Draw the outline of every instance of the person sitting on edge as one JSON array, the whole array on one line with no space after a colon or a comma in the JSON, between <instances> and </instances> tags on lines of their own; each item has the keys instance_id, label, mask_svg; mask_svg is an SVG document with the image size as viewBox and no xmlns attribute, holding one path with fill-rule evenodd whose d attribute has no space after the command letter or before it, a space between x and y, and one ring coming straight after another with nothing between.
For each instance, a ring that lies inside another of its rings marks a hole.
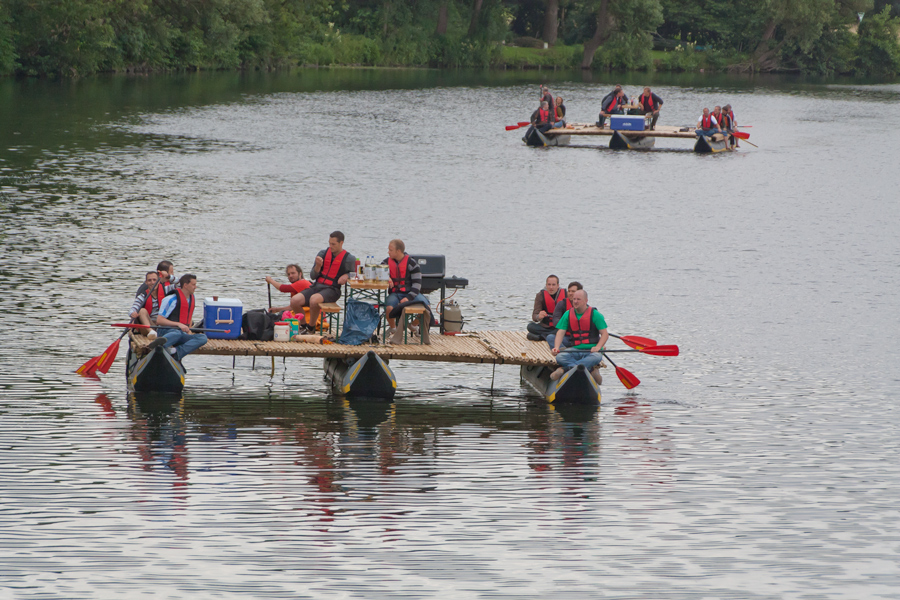
<instances>
[{"instance_id":1,"label":"person sitting on edge","mask_svg":"<svg viewBox=\"0 0 900 600\"><path fill-rule=\"evenodd\" d=\"M156 272L158 277L163 277L165 281L162 283L165 285L174 285L176 282L176 278L174 275L174 266L169 260L163 260L158 263ZM153 285L147 285L146 276L145 280L138 289L135 294L135 298L144 293Z\"/></svg>"},{"instance_id":2,"label":"person sitting on edge","mask_svg":"<svg viewBox=\"0 0 900 600\"><path fill-rule=\"evenodd\" d=\"M297 294L309 288L312 284L307 280L303 278L303 270L296 264L288 264L285 271L289 284L281 284L270 276L266 276L267 283L281 292L285 293L289 293L292 299ZM278 307L271 307L269 311L275 313L281 313L290 309L290 305Z\"/></svg>"},{"instance_id":3,"label":"person sitting on edge","mask_svg":"<svg viewBox=\"0 0 900 600\"><path fill-rule=\"evenodd\" d=\"M623 105L628 104L628 99L621 85L616 85L614 90L611 93L604 97L601 103L601 110L599 115L599 119L596 123L597 127L603 128L605 123L606 118L613 114L620 115L624 113Z\"/></svg>"},{"instance_id":4,"label":"person sitting on edge","mask_svg":"<svg viewBox=\"0 0 900 600\"><path fill-rule=\"evenodd\" d=\"M290 307L293 312L299 314L304 306L308 306L310 310L308 321L302 326L309 332L314 330L314 324L318 322L321 303L337 302L341 294L340 286L347 282L350 273L355 271L355 257L343 249L344 235L341 231L334 231L329 236L329 247L317 253L311 275L314 281L313 285L292 297Z\"/></svg>"},{"instance_id":5,"label":"person sitting on edge","mask_svg":"<svg viewBox=\"0 0 900 600\"><path fill-rule=\"evenodd\" d=\"M161 336L151 342L147 347L148 351L161 346L168 349L175 357L177 361L181 362L185 356L207 343L207 337L204 333L192 334L190 329L195 305L195 298L194 294L197 286L197 279L195 275L185 274L180 278L175 292L166 296L161 303L157 320L157 327L166 331Z\"/></svg>"},{"instance_id":6,"label":"person sitting on edge","mask_svg":"<svg viewBox=\"0 0 900 600\"><path fill-rule=\"evenodd\" d=\"M659 117L660 109L663 104L663 100L659 96L652 92L650 87L645 87L642 94L638 99L641 106L641 111L645 116L650 115L651 117L651 122L650 129L653 130Z\"/></svg>"},{"instance_id":7,"label":"person sitting on edge","mask_svg":"<svg viewBox=\"0 0 900 600\"><path fill-rule=\"evenodd\" d=\"M721 129L715 116L711 114L708 108L704 108L703 113L698 120L697 128L694 132L699 136L711 136L717 133L721 133Z\"/></svg>"},{"instance_id":8,"label":"person sitting on edge","mask_svg":"<svg viewBox=\"0 0 900 600\"><path fill-rule=\"evenodd\" d=\"M155 277L151 277L149 271L145 276L145 281L142 287L150 282L147 290L137 296L132 305L129 315L132 320L149 327L155 327L160 304L165 296L173 292L176 286L167 283L174 270L172 263L168 261L161 261L158 265ZM146 333L151 339L156 338L157 332L149 328ZM148 292L153 291L152 296L148 297Z\"/></svg>"},{"instance_id":9,"label":"person sitting on edge","mask_svg":"<svg viewBox=\"0 0 900 600\"><path fill-rule=\"evenodd\" d=\"M396 307L411 302L421 302L430 310L430 304L428 298L421 293L422 285L422 276L421 269L417 262L405 252L405 243L399 239L389 241L388 252L388 257L381 262L388 265L391 282L391 286L388 291L388 296L385 303L386 307L385 311L390 329L388 336L397 335L397 343L402 337L402 332L396 332L396 319L391 318L390 314ZM430 316L426 315L426 319L430 320ZM422 327L426 326L423 322Z\"/></svg>"},{"instance_id":10,"label":"person sitting on edge","mask_svg":"<svg viewBox=\"0 0 900 600\"><path fill-rule=\"evenodd\" d=\"M553 325L553 332L546 336L546 340L552 350L555 344L556 326L560 319L566 311L571 310L573 306L572 302L575 292L583 289L583 285L577 281L573 281L566 286L567 293L564 299L562 298L557 302L550 320ZM561 345L569 348L572 344L571 336L566 334Z\"/></svg>"},{"instance_id":11,"label":"person sitting on edge","mask_svg":"<svg viewBox=\"0 0 900 600\"><path fill-rule=\"evenodd\" d=\"M528 340L535 341L545 340L547 336L555 333L555 322L551 319L557 306L565 299L565 293L560 289L558 276L550 274L545 281L545 288L536 294L533 307L532 320L526 327Z\"/></svg>"},{"instance_id":12,"label":"person sitting on edge","mask_svg":"<svg viewBox=\"0 0 900 600\"><path fill-rule=\"evenodd\" d=\"M555 100L555 121L552 128L564 128L566 125L565 117L566 115L566 108L563 102L563 98L561 96L557 96Z\"/></svg>"},{"instance_id":13,"label":"person sitting on edge","mask_svg":"<svg viewBox=\"0 0 900 600\"><path fill-rule=\"evenodd\" d=\"M553 116L548 104L545 100L536 111L530 116L531 125L522 140L526 142L536 128L540 133L544 133L553 127Z\"/></svg>"},{"instance_id":14,"label":"person sitting on edge","mask_svg":"<svg viewBox=\"0 0 900 600\"><path fill-rule=\"evenodd\" d=\"M733 133L737 127L731 105L727 104L722 107L721 114L719 121L721 127L725 133ZM733 136L729 137L732 147L738 147L737 138Z\"/></svg>"},{"instance_id":15,"label":"person sitting on edge","mask_svg":"<svg viewBox=\"0 0 900 600\"><path fill-rule=\"evenodd\" d=\"M599 370L603 358L601 351L609 337L605 320L601 313L587 304L587 293L583 290L577 290L572 300L573 308L564 314L557 325L558 330L571 334L574 346L564 352L560 352L562 338L558 333L552 351L560 367L549 376L556 381L569 369L582 364L591 374L599 385L603 382Z\"/></svg>"}]
</instances>

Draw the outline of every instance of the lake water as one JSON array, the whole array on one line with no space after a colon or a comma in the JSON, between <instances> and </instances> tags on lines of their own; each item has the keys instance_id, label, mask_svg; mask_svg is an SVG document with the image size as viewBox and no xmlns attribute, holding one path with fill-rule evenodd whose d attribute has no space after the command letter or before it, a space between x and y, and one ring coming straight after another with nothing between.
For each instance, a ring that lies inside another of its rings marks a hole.
<instances>
[{"instance_id":1,"label":"lake water","mask_svg":"<svg viewBox=\"0 0 900 600\"><path fill-rule=\"evenodd\" d=\"M673 598L900 598L900 434L898 174L894 143L900 124L900 85L765 78L605 76L376 70L100 78L67 82L0 80L0 324L0 598ZM468 329L523 329L547 273L582 282L614 333L644 335L681 347L679 358L616 355L643 383L627 392L608 369L599 410L554 410L521 383L515 367L395 362L400 391L394 404L373 406L331 397L318 360L277 361L274 378L265 359L191 356L183 398L128 397L124 380L124 353L101 381L81 378L72 371L113 341L144 273L164 257L199 278L198 296L238 296L247 308L266 306L265 274L280 277L288 261L308 268L334 228L345 232L351 253L384 257L388 240L401 236L413 253L446 254L449 274L469 278L471 285L457 294ZM503 126L529 118L542 80L565 97L571 121L593 122L603 95L618 81L631 93L649 81L665 102L661 124L693 125L703 106L731 103L754 142L731 154L695 155L688 140L662 140L652 152L615 152L584 141L570 148L530 149Z\"/></svg>"}]
</instances>

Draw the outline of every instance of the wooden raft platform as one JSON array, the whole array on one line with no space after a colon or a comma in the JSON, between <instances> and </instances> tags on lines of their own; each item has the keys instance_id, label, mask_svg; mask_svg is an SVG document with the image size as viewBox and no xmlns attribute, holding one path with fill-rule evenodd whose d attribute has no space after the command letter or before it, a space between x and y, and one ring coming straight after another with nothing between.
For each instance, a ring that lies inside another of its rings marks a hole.
<instances>
[{"instance_id":1,"label":"wooden raft platform","mask_svg":"<svg viewBox=\"0 0 900 600\"><path fill-rule=\"evenodd\" d=\"M287 342L235 340L219 340L213 339L193 353L200 355L290 357L303 358L360 358L372 349L383 360L400 360L502 364L536 366L557 364L546 341L535 342L527 340L525 331L477 331L463 333L459 335L431 335L431 345L420 345L413 342L405 345L371 344L352 346L337 344L317 344L298 342ZM148 345L150 340L144 336L131 336L132 349L136 349Z\"/></svg>"},{"instance_id":2,"label":"wooden raft platform","mask_svg":"<svg viewBox=\"0 0 900 600\"><path fill-rule=\"evenodd\" d=\"M696 139L695 128L689 128L689 131L679 131L685 127L667 126L658 126L654 130L634 131L629 131L621 130L620 133L629 137L648 137L671 138ZM615 131L607 127L601 129L591 124L575 124L573 129L566 128L552 129L543 134L549 137L568 135L593 136L611 136Z\"/></svg>"}]
</instances>

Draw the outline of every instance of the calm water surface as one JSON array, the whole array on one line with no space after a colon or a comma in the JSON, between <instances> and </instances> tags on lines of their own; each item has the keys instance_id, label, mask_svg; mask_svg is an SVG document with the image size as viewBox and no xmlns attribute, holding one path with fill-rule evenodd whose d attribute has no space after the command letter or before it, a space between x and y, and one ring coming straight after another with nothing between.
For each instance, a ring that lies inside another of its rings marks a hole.
<instances>
[{"instance_id":1,"label":"calm water surface","mask_svg":"<svg viewBox=\"0 0 900 600\"><path fill-rule=\"evenodd\" d=\"M530 149L503 126L529 117L541 75L366 70L93 79L70 83L0 80L0 325L0 598L412 598L900 598L899 319L898 169L890 132L900 129L900 86L768 79L656 78L653 89L666 100L661 124L694 124L703 106L731 102L756 143L730 155L696 156L687 141L661 141L652 153L614 152L581 141L570 149ZM615 333L645 335L682 347L679 358L618 355L644 383L629 393L608 373L600 410L553 410L521 384L513 367L396 362L400 391L393 406L372 406L330 397L315 359L253 365L250 358L190 357L183 398L126 395L122 357L101 381L77 377L72 370L112 342L143 274L164 257L199 277L198 296L238 296L248 308L266 305L264 277L295 261L307 268L334 228L345 231L350 252L383 256L389 239L401 236L413 252L446 254L449 273L469 278L471 286L457 294L470 330L524 328L533 296L549 272L581 281ZM544 80L565 97L571 121L592 122L612 79L557 74ZM636 76L621 78L630 93L646 83Z\"/></svg>"}]
</instances>

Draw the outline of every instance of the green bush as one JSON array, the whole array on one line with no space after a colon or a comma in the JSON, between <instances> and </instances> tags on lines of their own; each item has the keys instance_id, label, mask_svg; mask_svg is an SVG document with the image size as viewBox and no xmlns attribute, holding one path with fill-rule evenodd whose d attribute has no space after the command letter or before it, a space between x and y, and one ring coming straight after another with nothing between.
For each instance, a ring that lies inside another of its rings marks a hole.
<instances>
[{"instance_id":1,"label":"green bush","mask_svg":"<svg viewBox=\"0 0 900 600\"><path fill-rule=\"evenodd\" d=\"M900 30L900 18L891 18L890 13L890 6L886 6L882 12L864 19L859 28L859 37L857 55L857 70L860 74L874 76L894 76L900 74L900 40L898 40L898 30Z\"/></svg>"}]
</instances>

